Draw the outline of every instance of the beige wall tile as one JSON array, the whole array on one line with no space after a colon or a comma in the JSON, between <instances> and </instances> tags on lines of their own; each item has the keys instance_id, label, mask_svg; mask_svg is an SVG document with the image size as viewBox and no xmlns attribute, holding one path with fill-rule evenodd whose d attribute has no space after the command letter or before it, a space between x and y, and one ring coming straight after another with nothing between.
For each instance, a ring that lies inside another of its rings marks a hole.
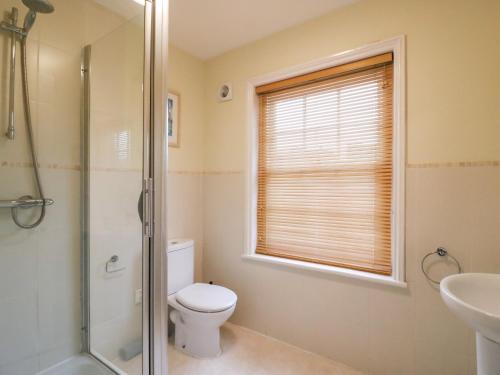
<instances>
[{"instance_id":1,"label":"beige wall tile","mask_svg":"<svg viewBox=\"0 0 500 375\"><path fill-rule=\"evenodd\" d=\"M500 233L491 229L499 225L498 202L500 167L475 168L408 168L407 213L407 270L410 282L407 290L383 286L331 276L242 260L244 221L244 174L206 174L204 184L204 228L205 234L204 281L213 281L233 289L239 296L238 306L232 320L236 323L375 374L467 374L474 360L473 333L445 307L437 289L426 280L420 270L420 261L424 255L442 245L459 259L466 271L500 272L500 266L490 254L500 241ZM432 276L438 278L457 271L453 265L439 259L429 270ZM490 262L478 263L483 256L490 256ZM471 256L478 262L472 270ZM396 358L391 358L397 352Z\"/></svg>"},{"instance_id":2,"label":"beige wall tile","mask_svg":"<svg viewBox=\"0 0 500 375\"><path fill-rule=\"evenodd\" d=\"M57 10L51 15L38 15L36 24L29 34L28 49L28 72L35 143L41 168L40 173L46 197L55 199L54 205L48 207L44 222L34 230L19 229L13 224L8 210L0 211L0 255L1 261L0 286L0 332L0 346L4 355L0 357L0 374L33 374L80 351L80 111L80 57L85 41L93 41L115 29L125 20L120 16L111 16L110 12L88 0L52 0ZM14 198L29 194L37 197L25 128L21 86L20 60L18 57L15 106L16 112L16 139L12 141L0 136L0 199ZM131 49L126 51L123 60L128 62L130 67L138 67L137 84L128 91L136 91L124 99L127 110L137 104L142 108L141 94L142 64L142 54ZM2 32L0 38L0 68L3 78L7 76L9 38ZM132 184L124 183L123 189L135 216L138 192ZM142 113L126 112L125 128L142 125ZM8 80L2 80L0 112L6 114ZM19 7L21 23L27 9L18 1L5 1L1 2L5 10L13 6ZM123 37L131 44L134 34L132 28L125 28ZM131 313L137 313L132 291L124 301L134 307ZM4 134L7 116L0 118L1 134ZM34 219L31 211L19 214L28 221ZM136 285L141 273L134 272L131 284ZM127 240L127 229L123 225L118 232ZM140 189L142 176L135 178ZM103 244L113 248L113 240ZM125 220L132 215L125 209ZM135 265L140 264L135 258L129 261ZM142 43L143 32L136 39ZM130 135L136 137L142 130ZM133 249L140 251L140 244Z\"/></svg>"}]
</instances>

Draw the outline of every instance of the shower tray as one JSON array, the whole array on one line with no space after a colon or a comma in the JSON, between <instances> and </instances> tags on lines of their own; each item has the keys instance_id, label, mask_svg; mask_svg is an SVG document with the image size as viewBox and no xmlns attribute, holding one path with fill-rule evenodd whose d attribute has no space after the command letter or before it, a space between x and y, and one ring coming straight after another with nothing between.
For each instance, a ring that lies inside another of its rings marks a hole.
<instances>
[{"instance_id":1,"label":"shower tray","mask_svg":"<svg viewBox=\"0 0 500 375\"><path fill-rule=\"evenodd\" d=\"M113 373L105 367L96 362L96 361L89 356L82 354L72 357L49 368L38 373L37 375L113 375Z\"/></svg>"}]
</instances>

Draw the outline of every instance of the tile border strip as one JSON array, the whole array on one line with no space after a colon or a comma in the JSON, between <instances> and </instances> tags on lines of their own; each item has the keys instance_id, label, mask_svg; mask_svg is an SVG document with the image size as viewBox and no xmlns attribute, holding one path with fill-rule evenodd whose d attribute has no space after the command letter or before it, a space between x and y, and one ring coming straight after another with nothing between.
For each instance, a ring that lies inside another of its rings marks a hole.
<instances>
[{"instance_id":1,"label":"tile border strip","mask_svg":"<svg viewBox=\"0 0 500 375\"><path fill-rule=\"evenodd\" d=\"M176 170L172 171L168 171L168 175L192 175L196 176L205 175L234 175L243 174L246 172L244 171L237 171L233 170L225 171L181 171Z\"/></svg>"},{"instance_id":2,"label":"tile border strip","mask_svg":"<svg viewBox=\"0 0 500 375\"><path fill-rule=\"evenodd\" d=\"M408 163L407 168L460 168L483 167L495 167L500 166L500 160L493 160L491 161L464 161L458 162L428 163Z\"/></svg>"},{"instance_id":3,"label":"tile border strip","mask_svg":"<svg viewBox=\"0 0 500 375\"><path fill-rule=\"evenodd\" d=\"M69 170L76 171L80 171L81 167L79 164L67 165L55 163L38 163L40 168L43 169ZM100 172L103 171L126 172L142 172L142 169L138 168L130 168L108 167L99 167L95 168L92 168L91 171L96 171ZM16 162L0 161L0 168L32 168L33 164L30 162Z\"/></svg>"},{"instance_id":4,"label":"tile border strip","mask_svg":"<svg viewBox=\"0 0 500 375\"><path fill-rule=\"evenodd\" d=\"M79 171L81 168L79 164L69 165L60 164L56 163L37 163L41 169L51 169L68 170L72 170ZM34 163L30 162L20 162L0 161L0 167L7 168L32 168Z\"/></svg>"},{"instance_id":5,"label":"tile border strip","mask_svg":"<svg viewBox=\"0 0 500 375\"><path fill-rule=\"evenodd\" d=\"M500 167L500 160L492 160L490 161L473 161L424 163L407 163L406 168L462 168L485 167ZM246 172L242 170L212 171L198 171L176 170L172 170L167 173L170 175L190 175L194 176L205 175L236 175L243 174ZM81 167L79 164L68 165L55 163L40 163L40 168L43 169L69 170L80 171ZM0 168L32 168L32 162L22 162L0 161ZM122 172L141 172L140 168L101 167L100 167L91 169L93 171Z\"/></svg>"}]
</instances>

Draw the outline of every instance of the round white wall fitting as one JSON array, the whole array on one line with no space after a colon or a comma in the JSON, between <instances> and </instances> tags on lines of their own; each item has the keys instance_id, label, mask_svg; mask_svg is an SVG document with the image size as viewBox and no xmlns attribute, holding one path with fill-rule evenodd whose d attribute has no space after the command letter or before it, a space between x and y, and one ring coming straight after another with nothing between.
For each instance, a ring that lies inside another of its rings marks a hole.
<instances>
[{"instance_id":1,"label":"round white wall fitting","mask_svg":"<svg viewBox=\"0 0 500 375\"><path fill-rule=\"evenodd\" d=\"M227 101L232 100L232 93L233 95L232 89L232 85L229 81L225 83L221 84L218 89L217 96L219 101Z\"/></svg>"}]
</instances>

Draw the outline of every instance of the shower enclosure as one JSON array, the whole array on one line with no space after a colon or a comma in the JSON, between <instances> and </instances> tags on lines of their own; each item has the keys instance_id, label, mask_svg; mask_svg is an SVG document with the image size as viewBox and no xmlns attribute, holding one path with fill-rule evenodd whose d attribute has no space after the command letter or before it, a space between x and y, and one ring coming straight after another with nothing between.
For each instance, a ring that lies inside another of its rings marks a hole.
<instances>
[{"instance_id":1,"label":"shower enclosure","mask_svg":"<svg viewBox=\"0 0 500 375\"><path fill-rule=\"evenodd\" d=\"M165 112L164 108L168 5L166 0L0 0L1 17L0 32L0 375L53 375L166 374L165 273L165 235L164 173L166 162Z\"/></svg>"}]
</instances>

